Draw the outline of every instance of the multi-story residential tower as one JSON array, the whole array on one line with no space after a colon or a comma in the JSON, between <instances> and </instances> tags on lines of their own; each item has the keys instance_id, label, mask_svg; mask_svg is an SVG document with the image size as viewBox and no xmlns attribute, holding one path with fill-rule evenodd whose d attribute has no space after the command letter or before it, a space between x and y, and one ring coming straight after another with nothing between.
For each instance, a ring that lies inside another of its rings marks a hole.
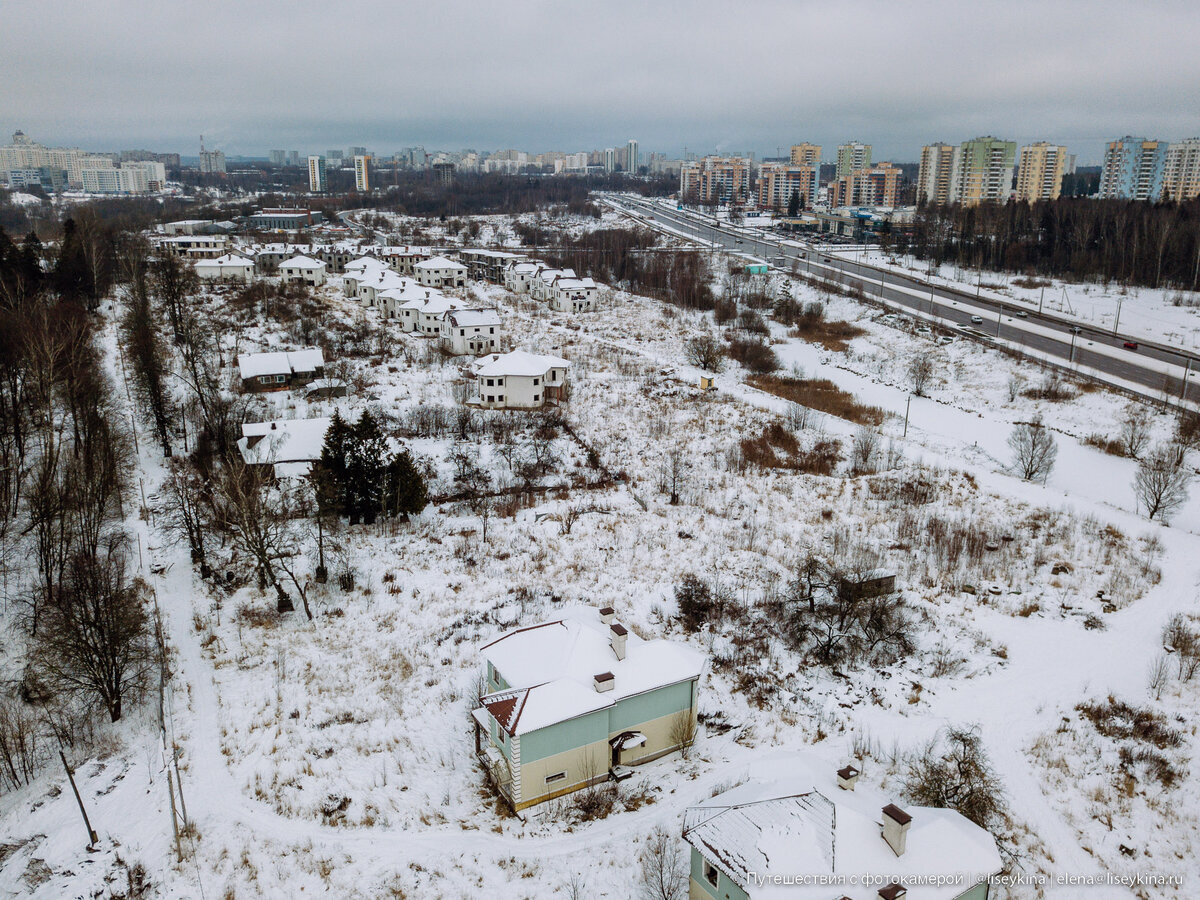
<instances>
[{"instance_id":1,"label":"multi-story residential tower","mask_svg":"<svg viewBox=\"0 0 1200 900\"><path fill-rule=\"evenodd\" d=\"M637 174L639 167L639 146L637 140L631 139L627 145L627 171L632 174Z\"/></svg>"},{"instance_id":2,"label":"multi-story residential tower","mask_svg":"<svg viewBox=\"0 0 1200 900\"><path fill-rule=\"evenodd\" d=\"M321 193L327 191L328 187L326 166L326 162L325 158L318 155L313 155L308 157L308 166L310 187L310 191L316 193Z\"/></svg>"},{"instance_id":3,"label":"multi-story residential tower","mask_svg":"<svg viewBox=\"0 0 1200 900\"><path fill-rule=\"evenodd\" d=\"M603 163L604 171L610 174L615 172L617 164L617 152L615 148L608 148L603 151Z\"/></svg>"},{"instance_id":4,"label":"multi-story residential tower","mask_svg":"<svg viewBox=\"0 0 1200 900\"><path fill-rule=\"evenodd\" d=\"M793 194L798 194L802 208L812 204L815 198L818 186L818 168L809 164L794 164L766 162L761 165L758 183L758 203L760 207L786 209L790 202Z\"/></svg>"},{"instance_id":5,"label":"multi-story residential tower","mask_svg":"<svg viewBox=\"0 0 1200 900\"><path fill-rule=\"evenodd\" d=\"M865 169L857 170L835 179L827 185L827 202L830 208L859 206L895 207L901 175L900 169L887 161Z\"/></svg>"},{"instance_id":6,"label":"multi-story residential tower","mask_svg":"<svg viewBox=\"0 0 1200 900\"><path fill-rule=\"evenodd\" d=\"M710 156L698 161L682 163L680 178L680 197L686 199L695 199L704 202L720 202L743 201L750 197L751 160L746 157L720 157Z\"/></svg>"},{"instance_id":7,"label":"multi-story residential tower","mask_svg":"<svg viewBox=\"0 0 1200 900\"><path fill-rule=\"evenodd\" d=\"M285 164L285 151L282 150L273 149L269 151L269 165L281 167Z\"/></svg>"},{"instance_id":8,"label":"multi-story residential tower","mask_svg":"<svg viewBox=\"0 0 1200 900\"><path fill-rule=\"evenodd\" d=\"M872 145L856 142L850 142L838 146L835 178L840 178L853 172L869 168L872 163Z\"/></svg>"},{"instance_id":9,"label":"multi-story residential tower","mask_svg":"<svg viewBox=\"0 0 1200 900\"><path fill-rule=\"evenodd\" d=\"M812 144L808 142L790 146L790 163L794 165L810 166L819 171L820 166L822 149L821 145Z\"/></svg>"},{"instance_id":10,"label":"multi-story residential tower","mask_svg":"<svg viewBox=\"0 0 1200 900\"><path fill-rule=\"evenodd\" d=\"M369 173L368 169L370 157L364 154L358 154L353 157L354 166L356 190L360 192L365 192L369 191Z\"/></svg>"},{"instance_id":11,"label":"multi-story residential tower","mask_svg":"<svg viewBox=\"0 0 1200 900\"><path fill-rule=\"evenodd\" d=\"M1168 146L1166 142L1130 136L1126 136L1107 145L1101 177L1099 195L1106 199L1128 199L1157 201L1162 196Z\"/></svg>"},{"instance_id":12,"label":"multi-story residential tower","mask_svg":"<svg viewBox=\"0 0 1200 900\"><path fill-rule=\"evenodd\" d=\"M941 142L923 147L920 163L916 192L916 202L940 205L950 202L950 196L956 146Z\"/></svg>"},{"instance_id":13,"label":"multi-story residential tower","mask_svg":"<svg viewBox=\"0 0 1200 900\"><path fill-rule=\"evenodd\" d=\"M1186 140L1169 144L1165 159L1162 195L1164 199L1183 201L1193 199L1200 195L1200 138L1191 138Z\"/></svg>"},{"instance_id":14,"label":"multi-story residential tower","mask_svg":"<svg viewBox=\"0 0 1200 900\"><path fill-rule=\"evenodd\" d=\"M1009 197L1012 187L1016 148L1015 142L1005 141L992 136L985 136L963 142L955 152L950 195L950 201L968 205L975 205L982 202L1004 203Z\"/></svg>"},{"instance_id":15,"label":"multi-story residential tower","mask_svg":"<svg viewBox=\"0 0 1200 900\"><path fill-rule=\"evenodd\" d=\"M1017 176L1015 199L1032 203L1039 200L1054 200L1060 196L1063 177L1069 161L1066 147L1054 145L1044 142L1039 142L1021 148Z\"/></svg>"}]
</instances>

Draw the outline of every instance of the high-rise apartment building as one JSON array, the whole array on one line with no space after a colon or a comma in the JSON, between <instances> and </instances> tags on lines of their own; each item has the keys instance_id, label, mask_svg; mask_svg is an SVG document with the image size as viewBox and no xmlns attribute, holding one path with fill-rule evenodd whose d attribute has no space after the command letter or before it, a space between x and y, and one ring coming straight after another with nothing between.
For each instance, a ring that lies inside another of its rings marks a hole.
<instances>
[{"instance_id":1,"label":"high-rise apartment building","mask_svg":"<svg viewBox=\"0 0 1200 900\"><path fill-rule=\"evenodd\" d=\"M1016 142L1005 141L992 136L984 136L962 143L955 152L950 195L950 201L968 205L974 205L984 202L1004 203L1011 193L1016 153Z\"/></svg>"},{"instance_id":2,"label":"high-rise apartment building","mask_svg":"<svg viewBox=\"0 0 1200 900\"><path fill-rule=\"evenodd\" d=\"M369 191L369 165L370 157L364 154L358 154L353 157L356 190L360 192L365 192Z\"/></svg>"},{"instance_id":3,"label":"high-rise apartment building","mask_svg":"<svg viewBox=\"0 0 1200 900\"><path fill-rule=\"evenodd\" d=\"M710 156L698 161L682 163L680 174L680 198L688 200L697 200L703 202L720 202L745 201L750 197L751 161L748 157L720 157Z\"/></svg>"},{"instance_id":4,"label":"high-rise apartment building","mask_svg":"<svg viewBox=\"0 0 1200 900\"><path fill-rule=\"evenodd\" d=\"M111 156L95 155L76 148L47 148L33 141L21 131L16 131L11 144L0 148L0 169L11 183L11 174L15 171L25 172L44 168L57 171L67 171L67 186L74 188L82 188L82 169L115 168Z\"/></svg>"},{"instance_id":5,"label":"high-rise apartment building","mask_svg":"<svg viewBox=\"0 0 1200 900\"><path fill-rule=\"evenodd\" d=\"M790 163L794 165L810 166L819 171L821 160L822 146L809 143L802 143L796 145L792 145L790 151Z\"/></svg>"},{"instance_id":6,"label":"high-rise apartment building","mask_svg":"<svg viewBox=\"0 0 1200 900\"><path fill-rule=\"evenodd\" d=\"M1063 178L1069 161L1066 147L1054 145L1044 142L1038 142L1021 148L1017 173L1015 199L1032 203L1039 200L1055 200L1060 196Z\"/></svg>"},{"instance_id":7,"label":"high-rise apartment building","mask_svg":"<svg viewBox=\"0 0 1200 900\"><path fill-rule=\"evenodd\" d=\"M1190 200L1200 196L1200 138L1191 138L1186 140L1170 143L1167 150L1164 166L1162 197L1169 200L1180 201Z\"/></svg>"},{"instance_id":8,"label":"high-rise apartment building","mask_svg":"<svg viewBox=\"0 0 1200 900\"><path fill-rule=\"evenodd\" d=\"M202 174L225 174L227 170L225 154L219 150L207 150L201 149L199 156L199 169Z\"/></svg>"},{"instance_id":9,"label":"high-rise apartment building","mask_svg":"<svg viewBox=\"0 0 1200 900\"><path fill-rule=\"evenodd\" d=\"M285 162L285 151L273 149L269 151L269 161L270 165L280 167L284 166Z\"/></svg>"},{"instance_id":10,"label":"high-rise apartment building","mask_svg":"<svg viewBox=\"0 0 1200 900\"><path fill-rule=\"evenodd\" d=\"M287 153L286 166L299 167L300 165L300 156L298 150L289 150Z\"/></svg>"},{"instance_id":11,"label":"high-rise apartment building","mask_svg":"<svg viewBox=\"0 0 1200 900\"><path fill-rule=\"evenodd\" d=\"M639 148L637 140L631 139L627 145L627 171L632 174L637 174L639 167Z\"/></svg>"},{"instance_id":12,"label":"high-rise apartment building","mask_svg":"<svg viewBox=\"0 0 1200 900\"><path fill-rule=\"evenodd\" d=\"M322 193L328 190L326 163L325 158L318 155L312 155L308 157L308 169L309 175L310 191L316 193Z\"/></svg>"},{"instance_id":13,"label":"high-rise apartment building","mask_svg":"<svg viewBox=\"0 0 1200 900\"><path fill-rule=\"evenodd\" d=\"M615 148L609 148L603 151L603 161L604 171L611 174L616 171L617 161L617 152Z\"/></svg>"},{"instance_id":14,"label":"high-rise apartment building","mask_svg":"<svg viewBox=\"0 0 1200 900\"><path fill-rule=\"evenodd\" d=\"M801 208L811 205L815 198L818 187L819 168L810 164L797 164L764 162L760 169L758 184L758 205L763 208L787 209L794 193L799 196Z\"/></svg>"},{"instance_id":15,"label":"high-rise apartment building","mask_svg":"<svg viewBox=\"0 0 1200 900\"><path fill-rule=\"evenodd\" d=\"M1130 136L1126 136L1107 144L1102 171L1099 192L1101 199L1127 199L1157 201L1162 196L1168 146L1166 142Z\"/></svg>"},{"instance_id":16,"label":"high-rise apartment building","mask_svg":"<svg viewBox=\"0 0 1200 900\"><path fill-rule=\"evenodd\" d=\"M924 147L921 156L916 192L917 203L944 205L950 201L956 146L945 143L936 143Z\"/></svg>"},{"instance_id":17,"label":"high-rise apartment building","mask_svg":"<svg viewBox=\"0 0 1200 900\"><path fill-rule=\"evenodd\" d=\"M827 187L827 204L831 208L857 206L876 207L895 207L901 178L901 169L888 162L883 162L867 168L855 170L830 182Z\"/></svg>"},{"instance_id":18,"label":"high-rise apartment building","mask_svg":"<svg viewBox=\"0 0 1200 900\"><path fill-rule=\"evenodd\" d=\"M365 147L349 147L345 155L345 156L351 158L358 156L364 156L368 155Z\"/></svg>"},{"instance_id":19,"label":"high-rise apartment building","mask_svg":"<svg viewBox=\"0 0 1200 900\"><path fill-rule=\"evenodd\" d=\"M835 178L839 178L856 171L869 168L872 163L872 145L856 142L850 142L838 146Z\"/></svg>"}]
</instances>

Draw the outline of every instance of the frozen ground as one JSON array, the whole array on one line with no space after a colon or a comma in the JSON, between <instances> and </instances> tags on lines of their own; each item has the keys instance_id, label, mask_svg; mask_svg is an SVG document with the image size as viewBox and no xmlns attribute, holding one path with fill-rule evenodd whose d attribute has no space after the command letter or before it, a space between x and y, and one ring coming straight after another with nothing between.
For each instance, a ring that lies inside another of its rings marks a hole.
<instances>
[{"instance_id":1,"label":"frozen ground","mask_svg":"<svg viewBox=\"0 0 1200 900\"><path fill-rule=\"evenodd\" d=\"M976 724L1006 785L1012 816L1006 839L1025 872L1180 871L1196 879L1197 806L1190 776L1171 789L1122 763L1118 749L1075 710L1112 694L1161 712L1183 735L1171 752L1186 762L1193 754L1196 683L1174 680L1156 697L1146 680L1170 615L1195 605L1200 505L1193 499L1167 529L1138 517L1130 485L1135 464L1082 443L1090 433L1114 434L1127 401L1104 391L1080 391L1057 403L1025 396L1043 373L968 342L940 345L846 298L828 298L827 317L851 321L865 330L843 354L804 342L773 324L774 347L788 371L827 379L886 412L876 475L809 476L742 465L738 447L789 416L788 403L747 385L737 365L719 375L717 392L701 394L683 354L686 340L713 327L711 318L605 288L600 311L571 319L489 285L471 290L503 308L510 345L565 355L572 361L567 419L623 483L597 491L567 488L590 473L582 447L557 437L556 490L508 509L486 525L460 505L429 509L410 523L350 528L337 537L357 583L316 593L313 624L296 614L280 621L252 586L218 592L194 577L185 552L150 520L134 519L176 656L169 710L193 833L183 836L184 862L174 863L162 750L150 722L130 722L111 736L111 752L79 765L80 789L102 839L97 854L82 853L82 825L63 776L49 772L28 788L0 798L0 886L17 896L90 896L139 862L163 896L568 896L572 872L583 879L583 896L636 896L641 841L659 824L677 832L683 807L736 780L757 752L814 746L831 767L858 755L870 780L898 792L901 756L947 724ZM613 604L636 631L696 641L713 659L700 696L706 726L690 759L669 758L642 769L609 817L586 823L566 804L527 824L504 815L486 790L473 756L468 714L479 676L478 647L506 627L538 621L574 603ZM764 600L784 588L789 567L806 544L833 553L866 546L897 572L914 626L914 650L884 663L836 674L795 652L767 624ZM319 292L323 325L345 350L352 395L340 404L351 415L366 407L392 413L455 403L458 366L327 288ZM748 643L736 628L717 627L686 637L674 621L673 586L688 572L726 587L748 632L776 636ZM1046 486L1023 483L1006 472L1011 425L1040 412L1056 430L1060 459ZM212 304L244 349L283 346L300 338L296 321L246 324L216 296ZM820 414L795 431L800 446L856 439L858 426ZM904 436L908 364L922 353L936 364L928 398L913 397ZM443 436L411 442L445 480L454 438ZM257 411L296 415L329 408L281 394L255 402ZM997 545L955 555L934 535L955 527ZM490 437L465 441L504 475L505 464ZM149 494L163 474L146 441L140 464ZM682 460L678 505L661 488L673 456ZM1156 413L1154 439L1166 438L1173 423ZM804 300L819 299L810 287L777 285ZM106 323L104 344L112 354L116 332Z\"/></svg>"}]
</instances>

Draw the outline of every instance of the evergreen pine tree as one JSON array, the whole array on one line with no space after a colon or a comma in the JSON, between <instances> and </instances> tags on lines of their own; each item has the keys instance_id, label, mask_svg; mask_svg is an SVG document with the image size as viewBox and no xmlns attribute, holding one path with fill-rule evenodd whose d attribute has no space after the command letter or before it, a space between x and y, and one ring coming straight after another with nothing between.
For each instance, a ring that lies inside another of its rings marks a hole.
<instances>
[{"instance_id":1,"label":"evergreen pine tree","mask_svg":"<svg viewBox=\"0 0 1200 900\"><path fill-rule=\"evenodd\" d=\"M387 469L386 486L385 511L387 515L399 515L406 521L410 515L420 513L428 503L427 489L424 478L406 449L394 456Z\"/></svg>"}]
</instances>

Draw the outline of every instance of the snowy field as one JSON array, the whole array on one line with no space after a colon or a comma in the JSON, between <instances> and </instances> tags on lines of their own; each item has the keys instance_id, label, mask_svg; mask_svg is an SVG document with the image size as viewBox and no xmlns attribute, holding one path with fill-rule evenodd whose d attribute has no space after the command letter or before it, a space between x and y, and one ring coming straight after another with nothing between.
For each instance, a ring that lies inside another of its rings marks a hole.
<instances>
[{"instance_id":1,"label":"snowy field","mask_svg":"<svg viewBox=\"0 0 1200 900\"><path fill-rule=\"evenodd\" d=\"M712 317L604 287L597 312L570 317L491 285L473 284L467 292L502 309L508 345L569 358L571 395L561 412L587 447L551 424L552 466L533 493L484 520L459 503L430 507L410 522L348 527L333 537L339 565L354 574L354 587L313 587L314 622L297 612L281 619L252 584L217 588L194 577L185 548L163 533L154 502L135 524L175 655L168 709L192 829L182 836L183 862L174 862L162 749L149 720L124 722L76 776L101 841L96 854L82 854L83 825L61 772L0 798L0 887L16 897L104 896L125 890L126 869L142 865L162 897L636 897L638 855L656 825L678 833L684 808L741 779L751 762L770 750L811 748L832 767L858 758L867 780L899 796L904 756L948 725L976 725L1006 787L1009 816L1000 836L1017 872L1045 874L1152 871L1199 877L1200 806L1190 774L1198 691L1170 658L1170 677L1151 681L1169 619L1194 607L1200 555L1200 500L1192 498L1166 528L1138 515L1132 485L1136 462L1100 451L1085 439L1118 436L1127 399L1068 382L1054 401L1037 397L1047 374L967 341L939 344L902 318L779 279L766 287L825 307L825 316L862 330L839 352L768 327L784 374L825 379L886 414L863 472L852 474L850 458L865 429L825 414L803 415L785 400L752 386L734 362L702 393L684 351L689 340L717 329ZM567 799L523 823L498 805L474 756L469 714L480 686L480 646L508 627L537 623L574 604L612 605L636 633L691 641L711 659L700 690L701 734L687 760L674 755L639 769L604 817L589 821ZM333 368L353 386L347 399L309 403L288 392L251 400L254 417L378 413L398 432L417 410L460 407L462 364L342 296L336 278L316 294L313 310L238 311L228 291L210 297L212 314L228 335L226 353L290 347L318 338L342 354ZM805 547L833 557L862 554L895 573L907 622L905 646L840 669L795 650L778 618L780 602ZM406 439L433 477L431 494L450 489L453 453L468 449L506 486L516 481L505 445L484 431ZM1041 414L1055 432L1059 461L1044 486L1013 477L1007 441L1013 425ZM691 573L729 598L724 618L688 634L676 619L675 585ZM783 432L772 452L782 459L836 442L840 460L828 476L748 463L749 443ZM1160 719L1158 762L1097 708L1111 695ZM925 396L912 396L908 372L921 356L934 364ZM151 499L164 469L144 440L141 471ZM1154 409L1148 423L1151 444L1169 438L1174 419ZM516 443L530 440L537 416L517 416ZM588 448L618 481L600 486ZM104 344L114 358L117 330L106 320ZM1156 896L1114 889L1085 896ZM502 243L502 221L481 227Z\"/></svg>"}]
</instances>

